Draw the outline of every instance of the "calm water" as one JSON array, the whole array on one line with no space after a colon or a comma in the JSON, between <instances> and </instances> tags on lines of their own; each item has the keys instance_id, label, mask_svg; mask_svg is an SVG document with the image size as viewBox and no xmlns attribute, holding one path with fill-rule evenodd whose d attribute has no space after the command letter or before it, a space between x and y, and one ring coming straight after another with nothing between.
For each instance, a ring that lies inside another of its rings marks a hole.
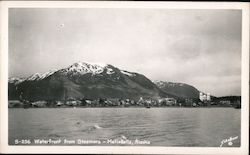
<instances>
[{"instance_id":1,"label":"calm water","mask_svg":"<svg viewBox=\"0 0 250 155\"><path fill-rule=\"evenodd\" d=\"M34 139L42 139L46 140L50 139L63 141L58 145L64 145L64 139L73 141L84 140L96 141L97 140L102 142L100 145L130 145L132 144L121 144L119 143L107 144L107 140L119 141L120 140L135 142L136 139L142 142L145 142L143 146L198 146L219 147L222 140L238 136L238 138L232 141L231 146L236 147L240 146L240 117L241 113L239 109L227 108L149 108L151 109L143 108L40 108L36 109L32 108L28 109L23 109L9 109L9 144L15 144L14 140L30 140L33 145L34 143ZM75 143L75 145L86 145L86 144ZM228 147L228 143L223 144L223 146ZM137 143L132 145L141 145ZM93 145L98 145L100 144L92 144ZM92 143L91 141L88 145Z\"/></svg>"}]
</instances>

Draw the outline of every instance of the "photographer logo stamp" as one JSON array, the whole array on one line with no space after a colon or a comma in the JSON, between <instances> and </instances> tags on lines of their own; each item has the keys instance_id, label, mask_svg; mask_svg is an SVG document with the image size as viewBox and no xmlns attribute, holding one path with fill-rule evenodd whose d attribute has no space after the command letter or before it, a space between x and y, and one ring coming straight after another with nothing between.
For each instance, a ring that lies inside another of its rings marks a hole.
<instances>
[{"instance_id":1,"label":"photographer logo stamp","mask_svg":"<svg viewBox=\"0 0 250 155\"><path fill-rule=\"evenodd\" d=\"M221 142L220 147L226 146L224 144L228 143L226 144L229 146L233 146L234 143L233 142L238 139L238 136L234 136L236 137L231 137L227 139L223 139Z\"/></svg>"}]
</instances>

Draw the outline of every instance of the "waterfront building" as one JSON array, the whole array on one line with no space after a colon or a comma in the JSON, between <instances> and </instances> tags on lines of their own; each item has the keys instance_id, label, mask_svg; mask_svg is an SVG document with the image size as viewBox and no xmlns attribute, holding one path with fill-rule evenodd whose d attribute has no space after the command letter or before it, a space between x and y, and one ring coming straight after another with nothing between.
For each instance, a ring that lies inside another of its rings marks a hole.
<instances>
[{"instance_id":1,"label":"waterfront building","mask_svg":"<svg viewBox=\"0 0 250 155\"><path fill-rule=\"evenodd\" d=\"M210 102L211 101L211 97L210 93L206 93L208 94L200 92L199 97L199 99L203 102L207 102L205 101Z\"/></svg>"}]
</instances>

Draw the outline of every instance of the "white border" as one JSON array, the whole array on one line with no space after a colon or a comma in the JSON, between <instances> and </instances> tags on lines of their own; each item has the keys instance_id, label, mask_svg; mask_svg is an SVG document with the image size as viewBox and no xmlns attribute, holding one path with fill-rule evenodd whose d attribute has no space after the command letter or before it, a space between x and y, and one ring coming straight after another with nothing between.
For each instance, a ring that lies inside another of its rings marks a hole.
<instances>
[{"instance_id":1,"label":"white border","mask_svg":"<svg viewBox=\"0 0 250 155\"><path fill-rule=\"evenodd\" d=\"M145 2L105 1L51 1L2 1L0 4L0 25L1 31L0 35L1 39L0 46L0 99L0 116L1 120L0 125L0 153L81 153L96 154L100 153L119 154L192 154L231 154L235 155L244 154L248 154L249 142L249 135L248 131L249 127L249 10L250 6L249 3L245 3L213 2ZM242 10L242 75L241 73L242 79L241 88L242 98L241 121L241 147L237 148L201 147L151 147L113 146L8 146L8 99L7 95L8 67L8 8L145 8L149 9L153 8L170 9L238 9Z\"/></svg>"}]
</instances>

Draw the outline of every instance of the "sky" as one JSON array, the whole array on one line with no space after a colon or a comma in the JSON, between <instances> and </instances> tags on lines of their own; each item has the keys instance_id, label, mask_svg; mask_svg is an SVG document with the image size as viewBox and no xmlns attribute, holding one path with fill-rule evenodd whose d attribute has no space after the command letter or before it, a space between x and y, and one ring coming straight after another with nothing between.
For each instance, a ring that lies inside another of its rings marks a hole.
<instances>
[{"instance_id":1,"label":"sky","mask_svg":"<svg viewBox=\"0 0 250 155\"><path fill-rule=\"evenodd\" d=\"M107 63L124 70L141 73L152 80L157 80L186 83L194 86L201 91L217 96L234 95L241 95L241 21L242 19L240 10L205 10L199 9L195 10L179 9L134 9L124 8L118 9L107 8L61 9L48 9L14 8L9 10L9 77L26 77L38 72L43 73L55 69L65 68L76 62L90 62Z\"/></svg>"}]
</instances>

